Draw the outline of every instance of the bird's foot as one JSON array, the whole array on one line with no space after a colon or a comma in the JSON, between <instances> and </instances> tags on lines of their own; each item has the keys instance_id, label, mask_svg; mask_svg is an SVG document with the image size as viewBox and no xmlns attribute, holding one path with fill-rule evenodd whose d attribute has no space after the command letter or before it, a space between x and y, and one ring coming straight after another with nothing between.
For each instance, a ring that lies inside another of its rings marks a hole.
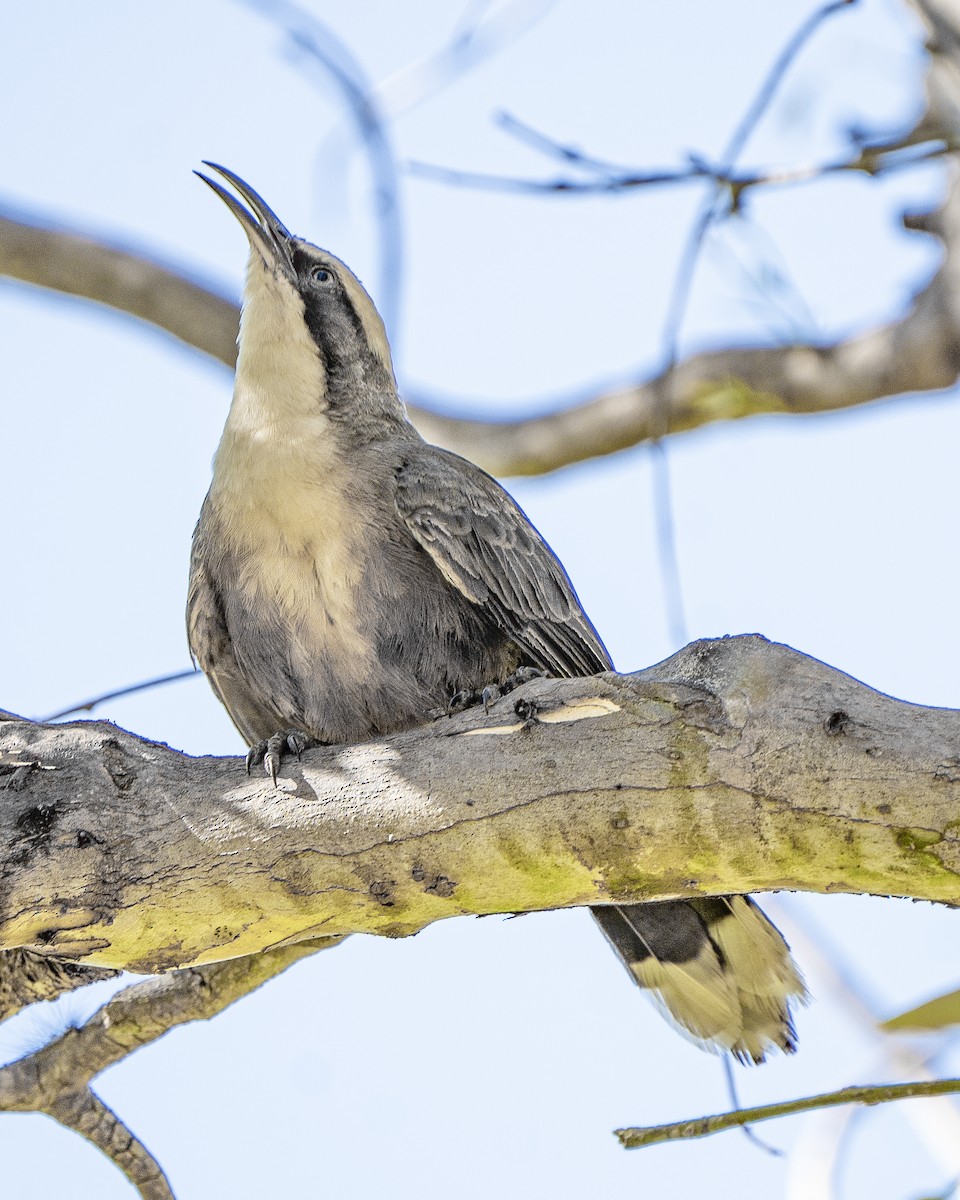
<instances>
[{"instance_id":1,"label":"bird's foot","mask_svg":"<svg viewBox=\"0 0 960 1200\"><path fill-rule=\"evenodd\" d=\"M548 672L534 667L522 666L501 683L488 685L481 690L470 689L460 691L452 697L443 711L443 715L450 716L474 705L482 703L486 714L494 703L504 695L532 679L548 677Z\"/></svg>"},{"instance_id":2,"label":"bird's foot","mask_svg":"<svg viewBox=\"0 0 960 1200\"><path fill-rule=\"evenodd\" d=\"M258 742L251 746L246 756L246 769L249 776L252 766L263 764L265 772L272 778L275 788L284 756L295 755L298 761L305 750L317 743L301 731L290 729Z\"/></svg>"}]
</instances>

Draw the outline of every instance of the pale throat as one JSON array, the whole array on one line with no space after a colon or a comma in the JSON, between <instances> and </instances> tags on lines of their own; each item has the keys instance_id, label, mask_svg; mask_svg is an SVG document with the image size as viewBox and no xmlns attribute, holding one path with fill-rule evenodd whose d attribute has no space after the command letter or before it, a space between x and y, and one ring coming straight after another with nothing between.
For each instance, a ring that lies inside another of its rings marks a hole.
<instances>
[{"instance_id":1,"label":"pale throat","mask_svg":"<svg viewBox=\"0 0 960 1200\"><path fill-rule=\"evenodd\" d=\"M303 303L295 287L287 280L265 267L258 253L252 251L247 273L240 326L239 351L233 399L225 430L260 435L274 427L283 430L292 419L316 416L325 409L326 374L318 349L306 324Z\"/></svg>"},{"instance_id":2,"label":"pale throat","mask_svg":"<svg viewBox=\"0 0 960 1200\"><path fill-rule=\"evenodd\" d=\"M264 268L258 254L252 254L245 289L233 399L215 460L211 495L217 505L244 516L235 532L250 531L250 524L308 524L308 514L320 501L320 494L329 493L333 465L337 460L325 397L326 377L323 363L305 322L302 301L292 284Z\"/></svg>"}]
</instances>

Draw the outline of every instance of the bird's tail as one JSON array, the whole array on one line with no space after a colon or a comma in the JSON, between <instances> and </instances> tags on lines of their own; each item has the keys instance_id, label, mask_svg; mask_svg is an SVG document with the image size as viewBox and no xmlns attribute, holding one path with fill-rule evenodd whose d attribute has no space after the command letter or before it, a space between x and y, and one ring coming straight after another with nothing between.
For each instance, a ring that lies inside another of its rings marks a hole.
<instances>
[{"instance_id":1,"label":"bird's tail","mask_svg":"<svg viewBox=\"0 0 960 1200\"><path fill-rule=\"evenodd\" d=\"M759 1063L773 1047L792 1053L796 1044L790 1004L806 1000L806 988L782 935L748 896L733 896L592 908L592 914L637 984L648 991L663 1013L684 1035L709 1051L733 1053L741 1062Z\"/></svg>"}]
</instances>

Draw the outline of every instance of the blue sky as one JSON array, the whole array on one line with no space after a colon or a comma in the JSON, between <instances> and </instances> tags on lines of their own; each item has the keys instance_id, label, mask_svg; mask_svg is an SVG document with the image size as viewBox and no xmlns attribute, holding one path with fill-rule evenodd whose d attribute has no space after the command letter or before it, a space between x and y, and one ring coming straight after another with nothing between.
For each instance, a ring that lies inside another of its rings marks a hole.
<instances>
[{"instance_id":1,"label":"blue sky","mask_svg":"<svg viewBox=\"0 0 960 1200\"><path fill-rule=\"evenodd\" d=\"M361 1197L443 1190L460 1196L701 1195L766 1200L798 1186L788 1167L738 1136L626 1154L609 1134L617 1125L659 1122L727 1107L720 1063L676 1037L631 987L584 912L444 922L402 942L357 938L296 968L212 1022L179 1030L101 1077L99 1088L163 1162L181 1199L273 1195ZM382 286L369 174L335 90L293 55L278 27L243 3L83 6L55 0L8 9L0 52L0 156L0 195L8 205L140 248L238 295L246 248L239 227L191 173L204 157L229 165L261 191L289 226L346 259L379 297ZM31 715L188 664L182 618L189 542L231 392L229 373L129 320L6 283L0 284L5 498L18 518L8 526L2 707ZM825 660L889 694L928 704L960 706L956 634L958 405L952 392L816 418L768 418L703 429L669 442L677 548L689 637L758 631ZM699 194L692 188L592 199L537 199L452 189L401 174L404 265L394 340L400 382L468 413L523 413L656 368L668 294ZM745 0L720 5L516 0L510 12L526 30L496 55L391 122L396 158L509 174L556 175L557 167L505 135L492 120L501 109L592 153L641 167L679 165L689 151L717 155L782 44L813 6ZM898 214L934 201L943 185L939 167L876 181L852 176L761 194L705 248L680 347L832 336L895 317L937 264L937 244L899 231ZM637 669L673 652L656 555L649 451L640 449L510 487L561 557L621 670ZM922 61L916 26L895 1L863 0L822 29L794 68L743 159L750 164L807 163L841 152L845 127L898 128L919 111ZM836 897L780 897L784 917L829 928L833 958L856 976L885 1015L957 984L960 921L928 905ZM816 1001L799 1016L800 1054L737 1076L751 1104L879 1077L875 1043L832 998L814 955L803 963ZM446 44L466 4L316 3L312 5L398 106L408 66ZM98 1153L42 1117L1 1116L0 1145L7 1191L20 1197L126 1197L130 1187ZM904 1107L861 1119L843 1170L844 1196L910 1199L947 1182L951 1167L929 1155ZM203 680L195 680L104 706L102 716L191 753L240 754L243 745ZM68 999L65 1014L31 1013L3 1032L0 1051L13 1058L95 1003L85 994ZM766 1127L763 1135L786 1149L805 1134L801 1120ZM757 296L755 279L786 278Z\"/></svg>"}]
</instances>

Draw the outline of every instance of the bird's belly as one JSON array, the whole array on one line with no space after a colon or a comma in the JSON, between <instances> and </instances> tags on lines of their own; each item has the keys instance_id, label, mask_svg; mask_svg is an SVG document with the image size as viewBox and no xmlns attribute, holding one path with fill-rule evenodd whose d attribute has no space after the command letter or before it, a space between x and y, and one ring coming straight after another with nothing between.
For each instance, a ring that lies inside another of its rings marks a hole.
<instances>
[{"instance_id":1,"label":"bird's belly","mask_svg":"<svg viewBox=\"0 0 960 1200\"><path fill-rule=\"evenodd\" d=\"M520 661L515 647L500 632L493 632L474 606L448 588L427 558L417 553L415 563L387 543L377 547L374 557L352 564L360 570L346 572L320 547L313 556L290 556L274 550L246 563L242 608L229 622L236 660L253 693L269 705L269 721L275 721L277 728L256 730L256 737L267 737L282 728L297 728L326 743L355 742L422 724L460 689L478 688L504 679Z\"/></svg>"},{"instance_id":2,"label":"bird's belly","mask_svg":"<svg viewBox=\"0 0 960 1200\"><path fill-rule=\"evenodd\" d=\"M348 547L319 544L306 545L292 552L285 546L247 556L241 574L241 588L254 623L264 620L280 632L291 660L300 661L307 667L319 655L331 654L357 662L368 659L372 649L358 627L358 597L362 574Z\"/></svg>"},{"instance_id":3,"label":"bird's belly","mask_svg":"<svg viewBox=\"0 0 960 1200\"><path fill-rule=\"evenodd\" d=\"M264 738L284 727L300 729L325 742L355 741L371 733L362 716L362 696L375 674L375 647L359 628L357 600L360 576L339 548L320 545L301 546L292 554L284 545L245 554L239 573L238 602L230 618L230 634L238 664L252 691L266 703L278 727L256 732Z\"/></svg>"}]
</instances>

